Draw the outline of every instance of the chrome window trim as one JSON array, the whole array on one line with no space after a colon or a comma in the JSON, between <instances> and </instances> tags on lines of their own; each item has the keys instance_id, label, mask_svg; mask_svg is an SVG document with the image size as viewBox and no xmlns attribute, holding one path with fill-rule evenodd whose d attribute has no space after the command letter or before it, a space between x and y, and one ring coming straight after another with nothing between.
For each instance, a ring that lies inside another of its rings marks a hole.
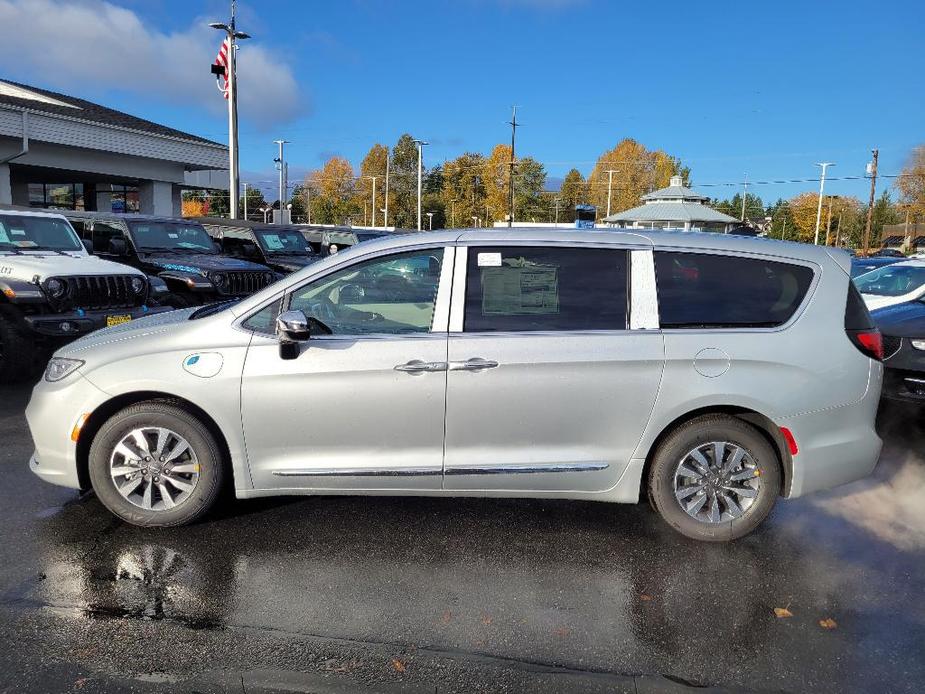
<instances>
[{"instance_id":1,"label":"chrome window trim","mask_svg":"<svg viewBox=\"0 0 925 694\"><path fill-rule=\"evenodd\" d=\"M468 258L468 246L457 246L452 285L452 298L450 310L450 318L448 332L453 333L462 333L465 307L466 274Z\"/></svg>"},{"instance_id":2,"label":"chrome window trim","mask_svg":"<svg viewBox=\"0 0 925 694\"><path fill-rule=\"evenodd\" d=\"M442 475L442 467L436 466L423 466L419 467L388 468L384 467L352 467L330 468L319 467L287 470L275 470L271 473L276 476L285 477L320 476L326 477L331 476L409 476Z\"/></svg>"}]
</instances>

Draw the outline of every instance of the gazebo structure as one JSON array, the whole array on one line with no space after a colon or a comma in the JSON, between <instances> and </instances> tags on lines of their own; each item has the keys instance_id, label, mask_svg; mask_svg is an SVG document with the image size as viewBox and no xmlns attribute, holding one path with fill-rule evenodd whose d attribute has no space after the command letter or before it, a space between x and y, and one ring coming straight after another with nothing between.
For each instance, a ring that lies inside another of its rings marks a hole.
<instances>
[{"instance_id":1,"label":"gazebo structure","mask_svg":"<svg viewBox=\"0 0 925 694\"><path fill-rule=\"evenodd\" d=\"M643 205L605 217L603 221L619 228L727 232L741 224L737 219L717 211L705 204L710 198L698 194L684 185L680 176L673 176L668 187L653 192L642 196Z\"/></svg>"}]
</instances>

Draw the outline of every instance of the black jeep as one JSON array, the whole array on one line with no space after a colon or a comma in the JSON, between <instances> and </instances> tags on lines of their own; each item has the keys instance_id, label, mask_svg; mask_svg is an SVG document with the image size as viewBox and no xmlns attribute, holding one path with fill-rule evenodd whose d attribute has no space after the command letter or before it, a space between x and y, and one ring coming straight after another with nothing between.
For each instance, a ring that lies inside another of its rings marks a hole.
<instances>
[{"instance_id":1,"label":"black jeep","mask_svg":"<svg viewBox=\"0 0 925 694\"><path fill-rule=\"evenodd\" d=\"M204 217L196 219L219 245L224 255L246 260L262 263L278 273L286 275L319 260L322 256L307 240L298 226L269 224L251 221Z\"/></svg>"},{"instance_id":2,"label":"black jeep","mask_svg":"<svg viewBox=\"0 0 925 694\"><path fill-rule=\"evenodd\" d=\"M169 291L164 302L175 307L198 305L246 296L262 289L277 279L276 274L264 265L222 255L218 246L199 222L183 219L142 215L70 211L61 211L70 221L93 254L136 267L150 276L159 278L166 283Z\"/></svg>"}]
</instances>

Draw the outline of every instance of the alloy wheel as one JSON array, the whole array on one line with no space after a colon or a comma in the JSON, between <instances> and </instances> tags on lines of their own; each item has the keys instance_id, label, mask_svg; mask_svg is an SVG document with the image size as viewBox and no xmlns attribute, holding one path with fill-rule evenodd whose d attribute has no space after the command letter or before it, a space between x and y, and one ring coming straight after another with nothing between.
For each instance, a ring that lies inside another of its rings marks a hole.
<instances>
[{"instance_id":1,"label":"alloy wheel","mask_svg":"<svg viewBox=\"0 0 925 694\"><path fill-rule=\"evenodd\" d=\"M754 503L760 491L760 469L746 450L737 444L721 441L713 441L701 445L687 453L679 462L674 475L674 495L681 508L694 519L706 523L728 522L742 516Z\"/></svg>"},{"instance_id":2,"label":"alloy wheel","mask_svg":"<svg viewBox=\"0 0 925 694\"><path fill-rule=\"evenodd\" d=\"M119 494L133 505L146 510L163 511L171 510L186 501L196 488L200 475L200 466L197 456L187 440L172 430L161 427L143 427L133 429L115 446L110 457L110 475Z\"/></svg>"}]
</instances>

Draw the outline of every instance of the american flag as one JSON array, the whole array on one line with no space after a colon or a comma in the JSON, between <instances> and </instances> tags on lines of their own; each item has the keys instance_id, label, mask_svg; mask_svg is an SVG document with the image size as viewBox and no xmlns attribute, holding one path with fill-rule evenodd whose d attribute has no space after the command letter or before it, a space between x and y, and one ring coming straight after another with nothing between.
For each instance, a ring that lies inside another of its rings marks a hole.
<instances>
[{"instance_id":1,"label":"american flag","mask_svg":"<svg viewBox=\"0 0 925 694\"><path fill-rule=\"evenodd\" d=\"M224 73L221 77L221 83L220 88L226 100L229 96L228 84L229 64L230 38L226 38L222 43L214 64L224 68Z\"/></svg>"}]
</instances>

